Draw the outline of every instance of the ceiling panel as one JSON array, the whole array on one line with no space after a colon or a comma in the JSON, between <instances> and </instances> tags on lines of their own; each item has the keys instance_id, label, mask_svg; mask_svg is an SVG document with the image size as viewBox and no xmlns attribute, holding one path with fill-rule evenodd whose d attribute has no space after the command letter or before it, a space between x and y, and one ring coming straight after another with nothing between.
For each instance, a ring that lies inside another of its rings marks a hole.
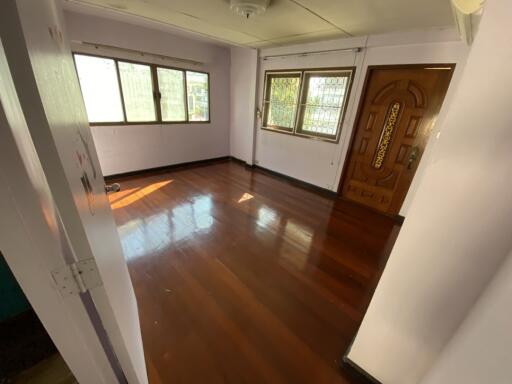
<instances>
[{"instance_id":1,"label":"ceiling panel","mask_svg":"<svg viewBox=\"0 0 512 384\"><path fill-rule=\"evenodd\" d=\"M237 44L245 45L293 36L305 36L309 34L315 34L333 28L330 24L303 8L288 0L274 0L265 14L251 19L246 19L232 12L229 8L229 2L224 0L126 0L122 1L110 0L74 0L73 3L88 4L116 10L120 12L138 16L208 35L221 40ZM339 31L338 36L342 36L343 32Z\"/></svg>"},{"instance_id":2,"label":"ceiling panel","mask_svg":"<svg viewBox=\"0 0 512 384\"><path fill-rule=\"evenodd\" d=\"M331 27L328 23L311 13L288 0L274 0L263 16L247 19L232 12L229 7L229 1L223 0L174 0L171 2L167 0L146 0L145 3L155 5L164 8L170 9L175 12L182 12L193 15L199 18L206 23L214 25L219 25L229 29L243 32L250 35L255 36L262 40L277 38L286 35L301 34L319 31ZM296 22L300 19L300 23Z\"/></svg>"},{"instance_id":3,"label":"ceiling panel","mask_svg":"<svg viewBox=\"0 0 512 384\"><path fill-rule=\"evenodd\" d=\"M66 0L70 3L84 4L110 10L191 31L224 42L251 47L267 47L293 43L307 42L322 39L387 32L410 29L447 26L452 24L449 0L273 0L265 13L254 18L246 19L233 13L229 8L229 0Z\"/></svg>"},{"instance_id":4,"label":"ceiling panel","mask_svg":"<svg viewBox=\"0 0 512 384\"><path fill-rule=\"evenodd\" d=\"M293 0L318 14L334 24L341 26L344 30L352 35L363 35L375 33L382 33L406 30L449 26L453 24L450 0L327 0Z\"/></svg>"}]
</instances>

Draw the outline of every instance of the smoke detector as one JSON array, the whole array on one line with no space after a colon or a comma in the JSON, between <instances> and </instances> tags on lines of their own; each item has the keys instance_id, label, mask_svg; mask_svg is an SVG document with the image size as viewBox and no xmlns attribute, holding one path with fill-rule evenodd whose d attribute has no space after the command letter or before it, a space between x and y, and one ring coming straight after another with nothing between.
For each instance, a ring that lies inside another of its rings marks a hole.
<instances>
[{"instance_id":1,"label":"smoke detector","mask_svg":"<svg viewBox=\"0 0 512 384\"><path fill-rule=\"evenodd\" d=\"M267 8L271 0L230 0L230 9L236 13L247 18L248 19L264 12Z\"/></svg>"}]
</instances>

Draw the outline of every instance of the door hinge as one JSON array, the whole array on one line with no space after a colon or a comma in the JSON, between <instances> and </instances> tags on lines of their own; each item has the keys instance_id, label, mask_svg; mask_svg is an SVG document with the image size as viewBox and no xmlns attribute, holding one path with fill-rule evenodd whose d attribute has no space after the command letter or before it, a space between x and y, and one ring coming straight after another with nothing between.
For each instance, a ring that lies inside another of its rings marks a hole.
<instances>
[{"instance_id":1,"label":"door hinge","mask_svg":"<svg viewBox=\"0 0 512 384\"><path fill-rule=\"evenodd\" d=\"M60 268L56 269L51 272L53 278L59 291L64 297L84 293L92 289L102 285L102 283L97 266L94 259L83 260L78 261Z\"/></svg>"}]
</instances>

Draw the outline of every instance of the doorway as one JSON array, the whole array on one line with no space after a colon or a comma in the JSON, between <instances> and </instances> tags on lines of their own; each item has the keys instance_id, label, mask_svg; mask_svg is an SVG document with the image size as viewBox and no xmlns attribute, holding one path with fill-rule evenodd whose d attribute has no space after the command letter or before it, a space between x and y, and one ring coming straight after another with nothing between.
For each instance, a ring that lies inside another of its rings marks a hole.
<instances>
[{"instance_id":1,"label":"doorway","mask_svg":"<svg viewBox=\"0 0 512 384\"><path fill-rule=\"evenodd\" d=\"M354 132L339 190L342 197L389 215L398 215L426 146L433 126L445 96L455 66L450 64L446 65L410 65L369 67L360 103Z\"/></svg>"},{"instance_id":2,"label":"doorway","mask_svg":"<svg viewBox=\"0 0 512 384\"><path fill-rule=\"evenodd\" d=\"M36 384L40 383L71 384L77 383L71 372L23 292L0 250L0 384Z\"/></svg>"}]
</instances>

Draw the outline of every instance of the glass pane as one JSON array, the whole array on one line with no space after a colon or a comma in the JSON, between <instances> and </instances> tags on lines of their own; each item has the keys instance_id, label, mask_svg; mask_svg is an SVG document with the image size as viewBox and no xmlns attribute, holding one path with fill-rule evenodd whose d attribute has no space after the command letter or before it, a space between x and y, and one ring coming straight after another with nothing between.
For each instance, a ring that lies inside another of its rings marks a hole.
<instances>
[{"instance_id":1,"label":"glass pane","mask_svg":"<svg viewBox=\"0 0 512 384\"><path fill-rule=\"evenodd\" d=\"M208 74L188 71L186 72L187 88L187 95L188 107L189 121L209 121L209 103Z\"/></svg>"},{"instance_id":2,"label":"glass pane","mask_svg":"<svg viewBox=\"0 0 512 384\"><path fill-rule=\"evenodd\" d=\"M102 122L123 122L124 119L117 75L114 60L103 58L76 54L75 59L76 67L82 93L84 100L89 122L93 123Z\"/></svg>"},{"instance_id":3,"label":"glass pane","mask_svg":"<svg viewBox=\"0 0 512 384\"><path fill-rule=\"evenodd\" d=\"M161 95L160 101L161 105L162 121L186 121L185 103L184 75L183 71L157 67L158 84Z\"/></svg>"},{"instance_id":4,"label":"glass pane","mask_svg":"<svg viewBox=\"0 0 512 384\"><path fill-rule=\"evenodd\" d=\"M128 122L148 122L156 120L156 115L153 94L152 78L150 66L146 65L123 62L118 62L119 70L127 118Z\"/></svg>"},{"instance_id":5,"label":"glass pane","mask_svg":"<svg viewBox=\"0 0 512 384\"><path fill-rule=\"evenodd\" d=\"M297 103L300 87L300 78L297 74L297 77L270 77L270 89L269 96L267 101L268 105L266 123L267 126L273 126L289 128L293 128L294 126L297 107Z\"/></svg>"},{"instance_id":6,"label":"glass pane","mask_svg":"<svg viewBox=\"0 0 512 384\"><path fill-rule=\"evenodd\" d=\"M336 136L342 109L348 85L349 79L347 76L309 76L307 82L307 95L304 108L304 113L301 130L305 132L332 136Z\"/></svg>"}]
</instances>

